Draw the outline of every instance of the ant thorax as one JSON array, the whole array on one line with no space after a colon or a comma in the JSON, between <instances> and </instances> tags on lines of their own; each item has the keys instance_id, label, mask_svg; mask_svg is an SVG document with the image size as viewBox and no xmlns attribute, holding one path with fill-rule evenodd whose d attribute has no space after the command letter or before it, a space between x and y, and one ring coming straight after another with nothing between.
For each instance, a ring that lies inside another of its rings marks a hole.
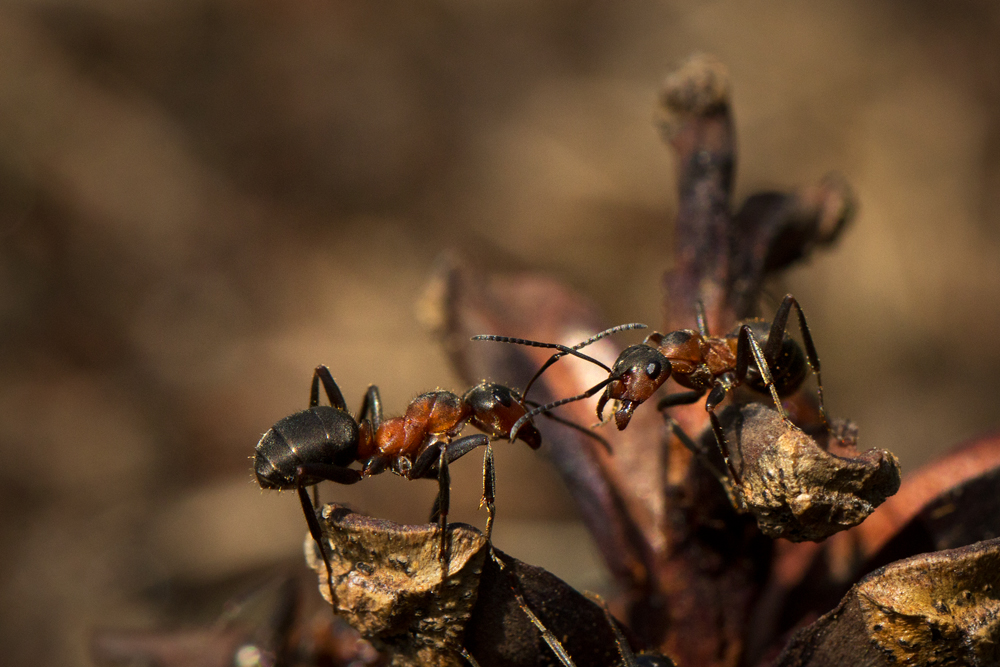
<instances>
[{"instance_id":1,"label":"ant thorax","mask_svg":"<svg viewBox=\"0 0 1000 667\"><path fill-rule=\"evenodd\" d=\"M443 391L426 392L414 399L409 405L404 416L384 420L375 433L376 456L389 460L407 458L411 464L430 441L449 438L460 432L471 415L471 411L463 400L454 393ZM434 439L430 436L441 436Z\"/></svg>"},{"instance_id":2,"label":"ant thorax","mask_svg":"<svg viewBox=\"0 0 1000 667\"><path fill-rule=\"evenodd\" d=\"M673 377L678 384L689 389L711 389L718 375L734 369L736 365L737 339L735 335L723 337L704 336L697 331L690 329L682 329L665 334L655 333L646 338L646 344L656 347L671 363Z\"/></svg>"}]
</instances>

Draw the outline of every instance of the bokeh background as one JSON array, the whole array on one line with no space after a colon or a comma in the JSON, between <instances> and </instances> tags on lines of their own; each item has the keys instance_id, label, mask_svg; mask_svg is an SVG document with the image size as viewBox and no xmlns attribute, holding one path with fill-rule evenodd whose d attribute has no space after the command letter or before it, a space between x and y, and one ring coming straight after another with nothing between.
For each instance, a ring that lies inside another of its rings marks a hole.
<instances>
[{"instance_id":1,"label":"bokeh background","mask_svg":"<svg viewBox=\"0 0 1000 667\"><path fill-rule=\"evenodd\" d=\"M653 126L658 84L671 67L693 51L713 52L731 67L739 151L737 201L760 189L790 189L838 169L857 190L861 213L838 245L772 288L776 297L793 290L805 307L821 354L829 408L861 425L861 445L891 448L909 470L965 438L997 427L1000 361L1000 8L988 0L770 2L455 1L9 0L0 4L0 654L5 665L86 665L88 633L95 627L156 627L178 620L198 592L300 557L305 529L295 495L260 492L249 469L253 446L272 422L305 406L311 370L328 363L352 405L376 382L391 413L434 386L462 389L415 312L423 284L443 249L469 253L484 270L537 269L551 273L598 301L610 322L660 320L659 276L668 264L675 202L672 159ZM601 588L603 573L550 464L524 447L499 450L498 546L586 587ZM384 476L349 489L325 485L323 495L398 521L420 522L429 510L435 484ZM455 466L454 517L479 524L480 460L474 455Z\"/></svg>"}]
</instances>

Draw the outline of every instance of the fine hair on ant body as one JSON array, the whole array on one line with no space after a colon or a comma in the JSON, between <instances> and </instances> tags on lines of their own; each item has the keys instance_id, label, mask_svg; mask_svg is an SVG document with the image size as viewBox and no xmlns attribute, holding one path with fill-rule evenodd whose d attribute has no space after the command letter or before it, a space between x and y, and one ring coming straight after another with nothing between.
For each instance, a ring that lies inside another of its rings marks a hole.
<instances>
[{"instance_id":1,"label":"fine hair on ant body","mask_svg":"<svg viewBox=\"0 0 1000 667\"><path fill-rule=\"evenodd\" d=\"M438 494L431 520L438 519L441 537L440 560L447 573L447 519L450 490L449 464L480 446L485 446L483 501L489 512L486 534L489 540L495 513L494 502L495 477L491 439L520 439L536 450L542 443L537 427L520 419L528 412L519 393L504 386L486 381L470 389L464 396L441 390L421 394L410 402L404 416L384 419L379 391L375 385L369 386L356 417L350 413L340 390L326 366L318 366L313 374L309 408L281 419L262 436L255 449L254 468L258 484L265 489L296 489L312 536L318 545L326 566L332 596L332 570L315 510L316 500L310 501L305 489L326 480L351 485L364 478L390 470L407 479L438 478ZM457 438L467 423L483 432ZM319 405L320 382L331 405ZM348 466L357 461L363 465L360 470Z\"/></svg>"},{"instance_id":2,"label":"fine hair on ant body","mask_svg":"<svg viewBox=\"0 0 1000 667\"><path fill-rule=\"evenodd\" d=\"M825 427L829 429L823 401L819 359L803 311L795 298L789 293L783 299L770 326L763 319L741 322L733 331L722 336L713 336L708 331L703 306L699 303L696 315L698 330L683 329L667 333L653 332L642 343L625 348L611 368L577 350L624 328L643 328L639 325L623 325L600 333L572 347L556 344L493 336L477 336L473 340L489 340L557 349L526 386L525 392L543 371L563 356L571 355L586 359L609 371L608 377L581 394L530 409L521 419L526 422L534 416L568 403L587 398L603 390L596 407L598 419L603 422L603 409L610 400L619 401L614 417L617 428L622 431L628 424L635 408L647 400L671 375L679 385L690 390L664 396L656 405L676 432L680 427L664 412L669 408L693 403L708 394L704 405L733 482L739 483L739 476L730 460L725 435L714 411L730 392L743 384L757 392L770 394L782 419L787 419L780 398L793 394L805 381L807 364L816 375L820 417ZM796 310L804 348L785 333L787 322L793 305ZM690 447L692 440L681 438Z\"/></svg>"}]
</instances>

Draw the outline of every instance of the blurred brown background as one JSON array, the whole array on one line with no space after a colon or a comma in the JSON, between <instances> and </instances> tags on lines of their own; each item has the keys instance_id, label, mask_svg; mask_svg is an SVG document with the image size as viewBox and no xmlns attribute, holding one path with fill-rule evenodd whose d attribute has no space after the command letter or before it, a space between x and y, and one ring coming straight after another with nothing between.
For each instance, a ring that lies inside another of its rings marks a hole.
<instances>
[{"instance_id":1,"label":"blurred brown background","mask_svg":"<svg viewBox=\"0 0 1000 667\"><path fill-rule=\"evenodd\" d=\"M740 154L736 200L764 188L788 189L839 169L860 195L860 215L839 246L772 289L793 291L805 306L820 350L830 411L860 423L863 445L892 448L907 469L997 423L1000 311L1000 12L992 2L833 1L812 3L503 1L360 2L13 0L0 5L0 495L0 652L6 665L85 665L87 633L95 626L157 627L193 592L279 560L298 561L306 528L294 495L260 492L249 471L253 445L274 420L304 407L314 365L328 363L353 407L369 383L379 383L390 414L435 385L461 390L413 307L436 256L447 247L473 253L484 269L531 268L548 271L599 301L611 322L660 320L659 276L667 264L674 207L673 162L652 124L659 82L671 66L696 49L714 53L731 66ZM497 544L524 559L553 568L579 586L601 587L602 577L568 501L545 459L521 447L500 447ZM398 521L423 521L435 486L385 475L349 489L326 484L322 495ZM456 465L455 518L478 523L479 457Z\"/></svg>"}]
</instances>

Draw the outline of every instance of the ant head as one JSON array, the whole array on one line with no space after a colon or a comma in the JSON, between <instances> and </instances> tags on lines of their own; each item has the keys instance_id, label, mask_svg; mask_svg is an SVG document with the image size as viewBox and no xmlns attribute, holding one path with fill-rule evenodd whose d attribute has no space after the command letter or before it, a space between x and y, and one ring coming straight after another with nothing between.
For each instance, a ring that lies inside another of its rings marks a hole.
<instances>
[{"instance_id":1,"label":"ant head","mask_svg":"<svg viewBox=\"0 0 1000 667\"><path fill-rule=\"evenodd\" d=\"M512 389L498 384L484 382L469 390L463 399L472 411L471 424L488 435L491 439L510 438L512 428L527 412L521 396ZM518 430L517 437L534 449L540 448L541 443L541 434L531 422L525 422Z\"/></svg>"},{"instance_id":2,"label":"ant head","mask_svg":"<svg viewBox=\"0 0 1000 667\"><path fill-rule=\"evenodd\" d=\"M603 422L603 408L608 401L613 399L620 401L620 406L615 415L616 427L622 431L628 424L635 408L649 398L666 380L671 375L671 365L667 358L655 348L644 344L630 346L620 354L614 365L610 379L597 404L597 415Z\"/></svg>"}]
</instances>

